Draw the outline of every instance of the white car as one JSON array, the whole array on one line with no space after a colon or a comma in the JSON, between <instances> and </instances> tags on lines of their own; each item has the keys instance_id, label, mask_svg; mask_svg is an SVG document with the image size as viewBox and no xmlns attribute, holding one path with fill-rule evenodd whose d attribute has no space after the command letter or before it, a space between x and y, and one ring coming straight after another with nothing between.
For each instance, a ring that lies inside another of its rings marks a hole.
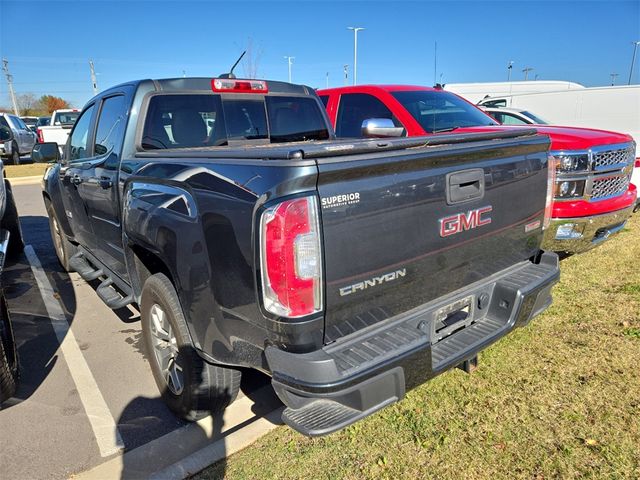
<instances>
[{"instance_id":1,"label":"white car","mask_svg":"<svg viewBox=\"0 0 640 480\"><path fill-rule=\"evenodd\" d=\"M522 125L531 124L546 125L550 123L529 111L515 108L497 107L492 107L478 106L485 112L500 123L504 125Z\"/></svg>"},{"instance_id":2,"label":"white car","mask_svg":"<svg viewBox=\"0 0 640 480\"><path fill-rule=\"evenodd\" d=\"M58 144L60 148L65 145L70 131L81 112L77 109L61 109L53 112L48 126L41 126L37 128L39 143L54 142Z\"/></svg>"},{"instance_id":3,"label":"white car","mask_svg":"<svg viewBox=\"0 0 640 480\"><path fill-rule=\"evenodd\" d=\"M0 125L9 128L12 133L12 140L4 149L4 155L8 157L6 164L15 164L19 163L21 155L30 153L37 140L36 134L32 131L26 125L18 116L7 113L0 113Z\"/></svg>"}]
</instances>

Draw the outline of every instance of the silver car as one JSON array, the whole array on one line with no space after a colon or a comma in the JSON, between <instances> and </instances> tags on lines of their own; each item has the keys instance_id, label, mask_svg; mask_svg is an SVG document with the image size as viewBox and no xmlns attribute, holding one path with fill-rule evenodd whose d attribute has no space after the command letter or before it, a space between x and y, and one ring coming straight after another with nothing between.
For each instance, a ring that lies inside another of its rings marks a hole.
<instances>
[{"instance_id":1,"label":"silver car","mask_svg":"<svg viewBox=\"0 0 640 480\"><path fill-rule=\"evenodd\" d=\"M5 113L0 113L0 116L6 121L1 123L8 126L11 130L13 134L13 139L10 145L6 145L4 149L8 160L6 163L19 163L19 156L30 153L37 140L37 135L16 115ZM17 155L14 153L17 151Z\"/></svg>"}]
</instances>

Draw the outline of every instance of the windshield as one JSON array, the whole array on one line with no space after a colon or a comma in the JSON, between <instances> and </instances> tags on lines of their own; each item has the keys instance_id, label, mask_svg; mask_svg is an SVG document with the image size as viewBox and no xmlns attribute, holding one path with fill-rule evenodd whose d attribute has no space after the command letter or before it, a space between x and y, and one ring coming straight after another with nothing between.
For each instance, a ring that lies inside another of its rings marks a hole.
<instances>
[{"instance_id":1,"label":"windshield","mask_svg":"<svg viewBox=\"0 0 640 480\"><path fill-rule=\"evenodd\" d=\"M416 91L399 91L391 93L416 120L427 133L435 133L451 131L457 128L490 125L498 125L491 118L475 107L457 96L448 92L440 91L433 91L420 90Z\"/></svg>"},{"instance_id":2,"label":"windshield","mask_svg":"<svg viewBox=\"0 0 640 480\"><path fill-rule=\"evenodd\" d=\"M58 123L62 125L73 125L79 116L80 112L58 112L56 115L56 121L55 119L56 124Z\"/></svg>"},{"instance_id":3,"label":"windshield","mask_svg":"<svg viewBox=\"0 0 640 480\"><path fill-rule=\"evenodd\" d=\"M50 117L39 117L37 121L37 126L48 126L50 121Z\"/></svg>"},{"instance_id":4,"label":"windshield","mask_svg":"<svg viewBox=\"0 0 640 480\"><path fill-rule=\"evenodd\" d=\"M143 133L142 147L146 149L161 149L218 146L228 145L231 141L255 141L271 143L324 140L329 138L329 133L318 103L314 98L301 96L278 96L236 95L232 96L204 94L167 94L153 96L150 100Z\"/></svg>"},{"instance_id":5,"label":"windshield","mask_svg":"<svg viewBox=\"0 0 640 480\"><path fill-rule=\"evenodd\" d=\"M522 111L522 114L532 120L534 124L543 124L541 125L549 124L549 122L545 120L540 117L535 115L528 111Z\"/></svg>"}]
</instances>

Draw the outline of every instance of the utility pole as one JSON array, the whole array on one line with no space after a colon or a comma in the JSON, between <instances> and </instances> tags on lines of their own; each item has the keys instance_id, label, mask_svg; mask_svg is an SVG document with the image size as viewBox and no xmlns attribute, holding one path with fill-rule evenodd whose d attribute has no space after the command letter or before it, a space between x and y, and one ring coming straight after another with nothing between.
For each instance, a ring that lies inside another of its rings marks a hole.
<instances>
[{"instance_id":1,"label":"utility pole","mask_svg":"<svg viewBox=\"0 0 640 480\"><path fill-rule=\"evenodd\" d=\"M292 60L296 57L288 56L284 56L285 60L286 58L288 62L288 82L291 83L292 81Z\"/></svg>"},{"instance_id":2,"label":"utility pole","mask_svg":"<svg viewBox=\"0 0 640 480\"><path fill-rule=\"evenodd\" d=\"M530 67L526 67L521 71L523 72L525 76L524 80L527 81L529 72L534 70L534 68Z\"/></svg>"},{"instance_id":3,"label":"utility pole","mask_svg":"<svg viewBox=\"0 0 640 480\"><path fill-rule=\"evenodd\" d=\"M631 83L634 66L636 56L637 48L640 43L640 41L636 41L632 42L634 45L634 47L631 65L629 77L628 81L628 85L632 84Z\"/></svg>"},{"instance_id":4,"label":"utility pole","mask_svg":"<svg viewBox=\"0 0 640 480\"><path fill-rule=\"evenodd\" d=\"M511 74L514 62L513 60L510 60L507 68L508 70L508 82L512 81L511 80Z\"/></svg>"},{"instance_id":5,"label":"utility pole","mask_svg":"<svg viewBox=\"0 0 640 480\"><path fill-rule=\"evenodd\" d=\"M97 85L97 81L93 62L94 61L90 60L89 63L91 75L91 81L94 95L97 95L98 91Z\"/></svg>"},{"instance_id":6,"label":"utility pole","mask_svg":"<svg viewBox=\"0 0 640 480\"><path fill-rule=\"evenodd\" d=\"M343 65L344 77L344 85L347 86L348 84L348 64L344 64L346 65Z\"/></svg>"},{"instance_id":7,"label":"utility pole","mask_svg":"<svg viewBox=\"0 0 640 480\"><path fill-rule=\"evenodd\" d=\"M435 41L434 44L434 87L436 83L437 62L437 41Z\"/></svg>"},{"instance_id":8,"label":"utility pole","mask_svg":"<svg viewBox=\"0 0 640 480\"><path fill-rule=\"evenodd\" d=\"M618 75L619 77L619 74L617 73L610 73L611 81L611 86L614 86L615 84L615 80Z\"/></svg>"},{"instance_id":9,"label":"utility pole","mask_svg":"<svg viewBox=\"0 0 640 480\"><path fill-rule=\"evenodd\" d=\"M14 113L17 116L19 116L19 112L15 95L13 88L13 76L10 74L8 66L8 60L4 58L2 59L3 65L3 70L6 76L9 91L12 102Z\"/></svg>"},{"instance_id":10,"label":"utility pole","mask_svg":"<svg viewBox=\"0 0 640 480\"><path fill-rule=\"evenodd\" d=\"M354 53L353 76L353 85L355 86L357 83L357 37L358 31L364 30L366 28L360 27L348 27L348 29L353 31L354 33Z\"/></svg>"}]
</instances>

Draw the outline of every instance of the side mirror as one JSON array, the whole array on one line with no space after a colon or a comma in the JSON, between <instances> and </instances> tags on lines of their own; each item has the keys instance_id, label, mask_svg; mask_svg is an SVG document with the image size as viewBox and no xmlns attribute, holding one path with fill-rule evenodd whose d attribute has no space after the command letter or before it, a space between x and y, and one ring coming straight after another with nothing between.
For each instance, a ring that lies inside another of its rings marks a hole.
<instances>
[{"instance_id":1,"label":"side mirror","mask_svg":"<svg viewBox=\"0 0 640 480\"><path fill-rule=\"evenodd\" d=\"M372 119L367 119L362 122L361 133L363 137L371 137L375 138L386 137L401 137L405 131L403 127L396 127L391 119L387 118L370 118Z\"/></svg>"},{"instance_id":2,"label":"side mirror","mask_svg":"<svg viewBox=\"0 0 640 480\"><path fill-rule=\"evenodd\" d=\"M37 163L52 162L59 162L61 157L59 151L58 144L54 142L38 143L33 148L31 154L32 161Z\"/></svg>"}]
</instances>

